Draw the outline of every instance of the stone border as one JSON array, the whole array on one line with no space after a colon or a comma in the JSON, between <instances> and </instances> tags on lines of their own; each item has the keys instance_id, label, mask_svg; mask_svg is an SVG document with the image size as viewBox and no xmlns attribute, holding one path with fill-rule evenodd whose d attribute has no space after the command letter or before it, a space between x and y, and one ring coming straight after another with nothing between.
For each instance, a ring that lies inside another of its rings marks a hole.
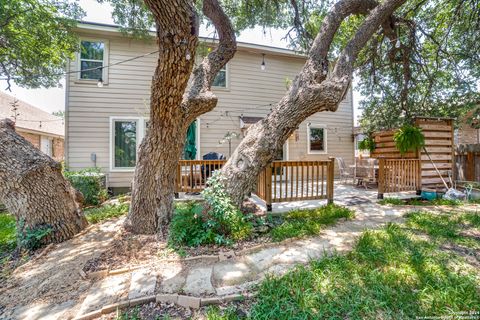
<instances>
[{"instance_id":1,"label":"stone border","mask_svg":"<svg viewBox=\"0 0 480 320\"><path fill-rule=\"evenodd\" d=\"M178 263L195 261L200 260L206 260L210 262L214 262L230 260L235 257L246 255L268 248L280 246L299 240L308 238L306 237L296 237L283 240L279 242L272 242L262 243L236 252L234 251L223 251L216 255L203 255L184 258L178 258L160 259L153 263L144 265L140 265L124 268L109 270L111 269L104 269L86 274L88 279L100 279L112 275L116 275L125 273L147 267L153 266L159 263Z\"/></svg>"},{"instance_id":2,"label":"stone border","mask_svg":"<svg viewBox=\"0 0 480 320\"><path fill-rule=\"evenodd\" d=\"M160 303L172 303L182 307L196 309L210 305L219 305L225 303L241 300L253 296L252 294L235 294L223 296L205 297L206 298L174 294L158 294L138 298L125 300L112 304L106 305L97 310L75 317L74 320L91 320L123 308L136 306L153 302Z\"/></svg>"}]
</instances>

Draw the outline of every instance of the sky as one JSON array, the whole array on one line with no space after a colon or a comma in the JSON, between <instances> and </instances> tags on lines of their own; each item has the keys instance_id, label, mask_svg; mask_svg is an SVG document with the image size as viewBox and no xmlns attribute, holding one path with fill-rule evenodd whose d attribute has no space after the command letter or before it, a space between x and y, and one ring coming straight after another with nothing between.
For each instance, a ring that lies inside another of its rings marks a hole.
<instances>
[{"instance_id":1,"label":"sky","mask_svg":"<svg viewBox=\"0 0 480 320\"><path fill-rule=\"evenodd\" d=\"M0 80L0 89L8 94L14 96L18 99L25 101L41 109L50 113L56 111L65 109L65 81L63 80L59 83L58 87L46 89L28 89L19 87L13 84L10 91L4 90L7 86L6 81ZM281 39L286 35L284 30L269 29L264 32L260 27L243 31L237 39L238 41L278 47L287 48L287 42ZM108 3L99 3L95 0L79 0L78 2L85 11L86 15L83 20L85 21L110 24L114 24L111 14L112 8ZM356 120L359 114L358 105L360 95L354 91L354 116ZM200 36L212 36L213 29L208 30L203 27L200 32Z\"/></svg>"}]
</instances>

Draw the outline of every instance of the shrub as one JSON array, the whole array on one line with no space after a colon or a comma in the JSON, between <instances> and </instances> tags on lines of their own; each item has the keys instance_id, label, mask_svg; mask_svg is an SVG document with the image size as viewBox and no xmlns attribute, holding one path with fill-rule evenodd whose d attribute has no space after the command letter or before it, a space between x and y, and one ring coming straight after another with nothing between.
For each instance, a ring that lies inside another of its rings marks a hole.
<instances>
[{"instance_id":1,"label":"shrub","mask_svg":"<svg viewBox=\"0 0 480 320\"><path fill-rule=\"evenodd\" d=\"M368 136L360 142L358 146L359 150L363 150L367 151L372 152L375 150L376 146L374 139L370 136Z\"/></svg>"},{"instance_id":2,"label":"shrub","mask_svg":"<svg viewBox=\"0 0 480 320\"><path fill-rule=\"evenodd\" d=\"M40 225L33 227L28 227L24 229L23 227L25 222L22 219L19 224L20 229L19 230L17 237L20 239L19 243L21 247L32 251L37 249L41 247L42 243L42 239L50 235L53 230L51 226L47 225ZM24 230L23 232L19 231Z\"/></svg>"},{"instance_id":3,"label":"shrub","mask_svg":"<svg viewBox=\"0 0 480 320\"><path fill-rule=\"evenodd\" d=\"M82 193L84 197L84 205L97 205L102 202L108 199L108 195L107 191L103 186L103 181L104 177L98 168L91 168L76 172L64 171L64 175L66 179L70 181L70 182L74 188Z\"/></svg>"},{"instance_id":4,"label":"shrub","mask_svg":"<svg viewBox=\"0 0 480 320\"><path fill-rule=\"evenodd\" d=\"M6 251L13 250L16 245L16 227L15 220L14 216L7 213L0 213L0 251Z\"/></svg>"},{"instance_id":5,"label":"shrub","mask_svg":"<svg viewBox=\"0 0 480 320\"><path fill-rule=\"evenodd\" d=\"M203 244L207 244L230 245L233 241L240 240L247 238L252 234L252 225L244 214L236 207L228 196L224 189L222 179L224 179L220 172L214 172L212 176L208 181L208 186L202 193L205 203L201 204L192 202L178 204L170 227L170 236L169 240L171 244L178 245L197 246Z\"/></svg>"}]
</instances>

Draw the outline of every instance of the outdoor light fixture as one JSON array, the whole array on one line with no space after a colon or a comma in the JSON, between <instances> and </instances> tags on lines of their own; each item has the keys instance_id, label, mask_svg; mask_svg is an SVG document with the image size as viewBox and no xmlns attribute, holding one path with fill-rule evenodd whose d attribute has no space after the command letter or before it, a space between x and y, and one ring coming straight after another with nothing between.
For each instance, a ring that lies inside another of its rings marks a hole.
<instances>
[{"instance_id":1,"label":"outdoor light fixture","mask_svg":"<svg viewBox=\"0 0 480 320\"><path fill-rule=\"evenodd\" d=\"M104 84L102 78L99 78L97 84L97 85L99 88L103 87Z\"/></svg>"},{"instance_id":2,"label":"outdoor light fixture","mask_svg":"<svg viewBox=\"0 0 480 320\"><path fill-rule=\"evenodd\" d=\"M261 69L263 71L265 71L266 67L265 60L265 54L262 54L262 58Z\"/></svg>"}]
</instances>

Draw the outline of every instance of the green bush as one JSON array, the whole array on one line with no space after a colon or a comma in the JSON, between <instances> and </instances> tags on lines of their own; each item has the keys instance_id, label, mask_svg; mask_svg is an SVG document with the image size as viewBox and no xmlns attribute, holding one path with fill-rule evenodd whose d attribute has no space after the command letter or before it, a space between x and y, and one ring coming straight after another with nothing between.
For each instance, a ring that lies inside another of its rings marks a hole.
<instances>
[{"instance_id":1,"label":"green bush","mask_svg":"<svg viewBox=\"0 0 480 320\"><path fill-rule=\"evenodd\" d=\"M19 242L21 247L32 251L37 249L41 247L42 243L42 239L50 235L53 230L51 226L47 225L40 225L33 227L28 227L24 229L23 227L25 222L22 220L19 224L20 229L18 232L17 236L20 240ZM24 230L22 233L20 230Z\"/></svg>"},{"instance_id":2,"label":"green bush","mask_svg":"<svg viewBox=\"0 0 480 320\"><path fill-rule=\"evenodd\" d=\"M13 250L16 245L16 230L15 217L7 213L0 213L0 251L6 251Z\"/></svg>"},{"instance_id":3,"label":"green bush","mask_svg":"<svg viewBox=\"0 0 480 320\"><path fill-rule=\"evenodd\" d=\"M244 214L236 207L228 196L224 189L222 179L224 179L219 172L215 172L208 181L208 186L202 193L205 202L201 204L192 202L183 203L177 205L170 227L170 243L176 246L180 245L195 246L206 244L231 245L234 241L248 238L252 233L252 225Z\"/></svg>"},{"instance_id":4,"label":"green bush","mask_svg":"<svg viewBox=\"0 0 480 320\"><path fill-rule=\"evenodd\" d=\"M102 182L103 176L98 168L91 168L76 172L64 171L64 175L66 179L70 181L70 182L74 188L82 193L84 197L84 205L97 205L109 198L108 197L108 194L106 189L102 187Z\"/></svg>"}]
</instances>

